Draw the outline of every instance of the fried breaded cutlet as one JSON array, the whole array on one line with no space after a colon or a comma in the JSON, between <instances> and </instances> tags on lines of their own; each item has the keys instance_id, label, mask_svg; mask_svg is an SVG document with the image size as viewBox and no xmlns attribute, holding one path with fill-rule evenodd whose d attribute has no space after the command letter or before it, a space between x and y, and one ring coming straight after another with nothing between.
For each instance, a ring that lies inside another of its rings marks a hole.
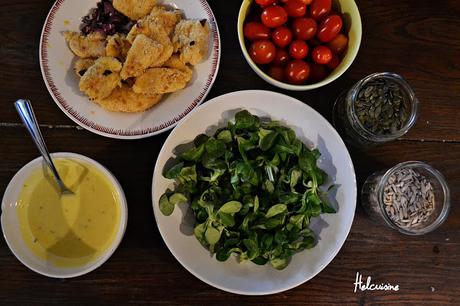
<instances>
[{"instance_id":1,"label":"fried breaded cutlet","mask_svg":"<svg viewBox=\"0 0 460 306\"><path fill-rule=\"evenodd\" d=\"M132 43L138 34L143 34L155 41L161 44L164 48L162 55L159 57L158 62L154 67L159 67L163 65L163 63L169 59L173 53L173 45L171 41L167 32L162 24L159 20L154 18L146 17L135 24L127 35L127 39Z\"/></svg>"},{"instance_id":2,"label":"fried breaded cutlet","mask_svg":"<svg viewBox=\"0 0 460 306\"><path fill-rule=\"evenodd\" d=\"M107 56L119 58L122 60L126 59L128 52L131 47L131 43L126 39L126 35L121 34L117 33L117 34L110 36L107 37L106 54Z\"/></svg>"},{"instance_id":3,"label":"fried breaded cutlet","mask_svg":"<svg viewBox=\"0 0 460 306\"><path fill-rule=\"evenodd\" d=\"M149 18L157 19L161 24L169 35L173 32L175 27L180 20L182 20L183 16L182 11L175 9L167 9L166 7L162 6L155 6L152 10L149 16Z\"/></svg>"},{"instance_id":4,"label":"fried breaded cutlet","mask_svg":"<svg viewBox=\"0 0 460 306\"><path fill-rule=\"evenodd\" d=\"M164 47L159 43L151 39L144 34L140 34L136 36L136 37L131 47L128 52L127 57L122 69L121 74L122 79L126 79L130 77L136 77L142 75L146 69L155 65L161 64L162 60L161 57L163 53Z\"/></svg>"},{"instance_id":5,"label":"fried breaded cutlet","mask_svg":"<svg viewBox=\"0 0 460 306\"><path fill-rule=\"evenodd\" d=\"M113 4L114 8L131 19L134 20L138 20L148 15L156 4L157 0L113 0Z\"/></svg>"},{"instance_id":6,"label":"fried breaded cutlet","mask_svg":"<svg viewBox=\"0 0 460 306\"><path fill-rule=\"evenodd\" d=\"M95 58L105 56L105 48L106 42L105 35L101 33L97 32L92 33L86 36L79 34L81 33L68 31L64 33L65 40L69 43L69 47L74 54L81 58Z\"/></svg>"},{"instance_id":7,"label":"fried breaded cutlet","mask_svg":"<svg viewBox=\"0 0 460 306\"><path fill-rule=\"evenodd\" d=\"M122 68L122 64L116 59L112 57L99 57L92 66L90 66L81 78L79 84L80 90L86 94L92 100L107 98L116 87L120 86L121 78L119 73Z\"/></svg>"},{"instance_id":8,"label":"fried breaded cutlet","mask_svg":"<svg viewBox=\"0 0 460 306\"><path fill-rule=\"evenodd\" d=\"M111 95L103 99L100 99L96 101L101 106L109 111L118 112L142 112L150 108L156 104L160 102L163 95L160 94L150 95L135 93L132 88L128 86L123 84L122 86L114 89Z\"/></svg>"},{"instance_id":9,"label":"fried breaded cutlet","mask_svg":"<svg viewBox=\"0 0 460 306\"><path fill-rule=\"evenodd\" d=\"M78 77L82 77L85 74L89 67L92 67L90 66L94 65L95 61L94 59L81 59L81 58L77 60L74 65L74 70Z\"/></svg>"},{"instance_id":10,"label":"fried breaded cutlet","mask_svg":"<svg viewBox=\"0 0 460 306\"><path fill-rule=\"evenodd\" d=\"M163 66L169 68L174 68L191 74L192 73L192 69L179 58L181 57L177 54L174 54L165 62Z\"/></svg>"},{"instance_id":11,"label":"fried breaded cutlet","mask_svg":"<svg viewBox=\"0 0 460 306\"><path fill-rule=\"evenodd\" d=\"M163 45L170 44L171 40L165 28L161 22L157 19L147 16L136 23L131 29L126 38L132 43L137 35L142 34L146 35L146 36L157 41Z\"/></svg>"},{"instance_id":12,"label":"fried breaded cutlet","mask_svg":"<svg viewBox=\"0 0 460 306\"><path fill-rule=\"evenodd\" d=\"M209 36L210 31L208 23L204 20L182 20L176 25L172 41L174 46L174 52L180 53L180 58L184 63L188 63L195 65L202 61L208 52Z\"/></svg>"},{"instance_id":13,"label":"fried breaded cutlet","mask_svg":"<svg viewBox=\"0 0 460 306\"><path fill-rule=\"evenodd\" d=\"M137 78L133 87L134 92L138 93L149 94L161 94L174 92L184 88L191 79L192 75L192 72L184 71L178 69L170 68L149 68L144 74Z\"/></svg>"}]
</instances>

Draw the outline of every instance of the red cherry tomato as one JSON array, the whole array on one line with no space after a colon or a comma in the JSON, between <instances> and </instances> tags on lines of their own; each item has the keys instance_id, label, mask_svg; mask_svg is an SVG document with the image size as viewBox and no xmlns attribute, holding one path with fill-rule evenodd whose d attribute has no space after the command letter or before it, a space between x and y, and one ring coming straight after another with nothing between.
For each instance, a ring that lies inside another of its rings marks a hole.
<instances>
[{"instance_id":1,"label":"red cherry tomato","mask_svg":"<svg viewBox=\"0 0 460 306\"><path fill-rule=\"evenodd\" d=\"M282 66L286 65L287 63L290 59L288 52L287 52L283 49L277 49L275 56L272 63L275 65Z\"/></svg>"},{"instance_id":2,"label":"red cherry tomato","mask_svg":"<svg viewBox=\"0 0 460 306\"><path fill-rule=\"evenodd\" d=\"M315 20L311 18L307 18L303 17L301 18L296 18L292 23L292 28L296 37L299 39L304 40L308 40L312 38L316 35L317 29L317 24Z\"/></svg>"},{"instance_id":3,"label":"red cherry tomato","mask_svg":"<svg viewBox=\"0 0 460 306\"><path fill-rule=\"evenodd\" d=\"M276 49L273 43L267 40L260 40L252 43L249 49L249 53L252 60L257 64L267 64L271 62L272 62L275 57Z\"/></svg>"},{"instance_id":4,"label":"red cherry tomato","mask_svg":"<svg viewBox=\"0 0 460 306\"><path fill-rule=\"evenodd\" d=\"M311 63L310 66L310 71L309 82L315 83L320 81L324 79L328 75L328 71L326 69L324 65L317 64L315 63Z\"/></svg>"},{"instance_id":5,"label":"red cherry tomato","mask_svg":"<svg viewBox=\"0 0 460 306\"><path fill-rule=\"evenodd\" d=\"M330 62L332 58L332 52L328 47L324 46L318 46L314 48L312 52L312 57L313 61L319 64L326 64Z\"/></svg>"},{"instance_id":6,"label":"red cherry tomato","mask_svg":"<svg viewBox=\"0 0 460 306\"><path fill-rule=\"evenodd\" d=\"M341 17L337 15L331 15L322 20L320 24L319 29L317 35L318 39L322 42L329 42L331 41L337 36L341 29L343 24Z\"/></svg>"},{"instance_id":7,"label":"red cherry tomato","mask_svg":"<svg viewBox=\"0 0 460 306\"><path fill-rule=\"evenodd\" d=\"M328 43L328 47L330 48L333 53L337 54L341 54L347 47L348 43L348 39L345 35L340 33L332 40Z\"/></svg>"},{"instance_id":8,"label":"red cherry tomato","mask_svg":"<svg viewBox=\"0 0 460 306\"><path fill-rule=\"evenodd\" d=\"M310 72L310 68L308 64L304 61L302 60L293 60L287 64L285 71L285 76L287 81L292 84L300 84L305 83L309 76Z\"/></svg>"},{"instance_id":9,"label":"red cherry tomato","mask_svg":"<svg viewBox=\"0 0 460 306\"><path fill-rule=\"evenodd\" d=\"M318 20L327 15L331 10L332 4L332 0L313 0L313 1L310 6L310 13L311 17L317 20Z\"/></svg>"},{"instance_id":10,"label":"red cherry tomato","mask_svg":"<svg viewBox=\"0 0 460 306\"><path fill-rule=\"evenodd\" d=\"M261 19L264 25L273 28L273 27L277 27L282 25L288 21L288 16L286 12L281 6L276 5L274 6L270 6L264 9L263 13L262 11Z\"/></svg>"},{"instance_id":11,"label":"red cherry tomato","mask_svg":"<svg viewBox=\"0 0 460 306\"><path fill-rule=\"evenodd\" d=\"M279 66L273 65L269 68L268 73L272 78L273 78L279 81L283 81L284 79L284 71L283 67Z\"/></svg>"},{"instance_id":12,"label":"red cherry tomato","mask_svg":"<svg viewBox=\"0 0 460 306\"><path fill-rule=\"evenodd\" d=\"M305 15L306 13L307 8L305 4L302 1L298 0L288 0L284 6L285 11L287 12L288 16L293 17L301 17Z\"/></svg>"},{"instance_id":13,"label":"red cherry tomato","mask_svg":"<svg viewBox=\"0 0 460 306\"><path fill-rule=\"evenodd\" d=\"M326 65L330 70L334 70L340 63L340 61L338 57L334 54L333 55L331 61Z\"/></svg>"},{"instance_id":14,"label":"red cherry tomato","mask_svg":"<svg viewBox=\"0 0 460 306\"><path fill-rule=\"evenodd\" d=\"M276 2L276 0L256 0L255 2L261 6L266 7L264 6L268 6Z\"/></svg>"},{"instance_id":15,"label":"red cherry tomato","mask_svg":"<svg viewBox=\"0 0 460 306\"><path fill-rule=\"evenodd\" d=\"M291 31L288 27L284 26L283 26L275 28L272 34L272 41L278 46L282 48L283 48L290 44L292 40L293 36Z\"/></svg>"},{"instance_id":16,"label":"red cherry tomato","mask_svg":"<svg viewBox=\"0 0 460 306\"><path fill-rule=\"evenodd\" d=\"M249 22L244 25L243 33L244 31L244 36L251 41L265 39L269 39L270 37L270 29L261 23L259 22Z\"/></svg>"},{"instance_id":17,"label":"red cherry tomato","mask_svg":"<svg viewBox=\"0 0 460 306\"><path fill-rule=\"evenodd\" d=\"M289 54L292 58L297 59L301 59L305 58L308 54L309 48L306 42L302 40L294 40L289 47Z\"/></svg>"},{"instance_id":18,"label":"red cherry tomato","mask_svg":"<svg viewBox=\"0 0 460 306\"><path fill-rule=\"evenodd\" d=\"M313 0L299 0L306 5L310 5L311 4Z\"/></svg>"}]
</instances>

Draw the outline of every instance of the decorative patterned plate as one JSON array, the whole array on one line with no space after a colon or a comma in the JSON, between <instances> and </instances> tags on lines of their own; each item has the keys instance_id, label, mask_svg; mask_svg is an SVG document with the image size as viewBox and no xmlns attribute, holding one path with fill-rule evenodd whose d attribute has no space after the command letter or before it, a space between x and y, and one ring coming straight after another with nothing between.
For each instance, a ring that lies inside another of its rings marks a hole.
<instances>
[{"instance_id":1,"label":"decorative patterned plate","mask_svg":"<svg viewBox=\"0 0 460 306\"><path fill-rule=\"evenodd\" d=\"M219 67L221 51L219 30L213 13L208 3L204 0L166 0L161 3L182 9L188 19L207 19L211 29L211 35L208 55L205 61L194 67L194 75L191 81L185 89L164 97L162 102L146 112L130 114L109 112L89 100L79 89L77 76L73 72L74 55L69 49L62 33L69 30L79 31L81 18L87 14L91 8L96 7L97 0L57 0L51 9L43 27L40 44L40 62L43 78L50 93L55 102L68 117L87 130L103 136L122 139L131 139L142 138L158 134L173 128L180 120L204 100L215 80Z\"/></svg>"}]
</instances>

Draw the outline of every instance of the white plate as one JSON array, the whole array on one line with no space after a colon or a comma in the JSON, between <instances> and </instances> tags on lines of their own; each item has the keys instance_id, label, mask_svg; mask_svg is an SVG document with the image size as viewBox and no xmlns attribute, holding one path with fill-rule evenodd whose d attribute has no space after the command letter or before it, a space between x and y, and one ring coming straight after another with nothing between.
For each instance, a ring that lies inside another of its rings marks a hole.
<instances>
[{"instance_id":1,"label":"white plate","mask_svg":"<svg viewBox=\"0 0 460 306\"><path fill-rule=\"evenodd\" d=\"M160 233L171 252L186 269L201 280L217 288L238 294L255 295L273 294L290 289L307 281L313 277L329 264L339 251L346 239L353 221L356 203L356 180L352 161L346 147L337 132L320 114L307 105L293 98L277 93L265 91L240 91L215 98L190 113L173 131L167 139L159 155L153 175L152 194L154 214ZM270 265L258 266L250 262L239 264L232 256L228 261L223 263L211 258L208 251L202 247L193 235L193 219L185 218L185 205L180 209L176 208L170 217L163 216L159 210L158 203L159 198L167 188L173 188L173 181L163 178L162 172L168 159L175 156L175 148L180 145L191 142L199 133L211 134L219 127L225 126L227 121L234 118L234 114L241 109L246 109L258 116L269 117L274 120L279 120L296 131L297 136L305 143L317 147L322 155L318 165L332 177L332 182L338 186L335 196L339 206L337 214L324 214L312 220L312 228L317 234L319 241L313 249L303 251L293 256L291 263L282 271L274 270Z\"/></svg>"},{"instance_id":2,"label":"white plate","mask_svg":"<svg viewBox=\"0 0 460 306\"><path fill-rule=\"evenodd\" d=\"M122 187L112 173L103 166L94 160L80 154L63 152L65 153L51 153L52 158L67 158L91 164L104 174L114 186L118 197L120 200L120 224L115 238L111 246L97 259L83 266L71 268L58 267L36 256L27 246L23 240L19 222L16 204L24 182L36 168L44 167L43 158L39 157L33 160L21 168L12 179L8 185L4 194L1 205L1 225L3 234L8 246L17 259L30 269L38 273L49 277L60 278L68 278L80 276L96 269L109 259L121 242L127 226L128 210L125 196Z\"/></svg>"},{"instance_id":3,"label":"white plate","mask_svg":"<svg viewBox=\"0 0 460 306\"><path fill-rule=\"evenodd\" d=\"M204 100L215 80L219 67L221 50L220 45L220 37L217 24L213 13L206 0L167 0L159 2L182 9L188 19L207 19L211 29L211 36L208 55L205 61L194 67L194 76L188 86L182 90L164 97L164 101L147 111L142 113L129 114L109 112L90 101L79 89L77 77L73 71L74 55L68 48L62 33L69 30L78 31L82 17L89 13L90 9L96 7L97 0L57 0L51 9L43 27L40 44L40 64L43 78L50 94L56 103L67 116L84 128L90 131L103 136L122 139L131 139L142 138L158 134L173 128L181 119Z\"/></svg>"}]
</instances>

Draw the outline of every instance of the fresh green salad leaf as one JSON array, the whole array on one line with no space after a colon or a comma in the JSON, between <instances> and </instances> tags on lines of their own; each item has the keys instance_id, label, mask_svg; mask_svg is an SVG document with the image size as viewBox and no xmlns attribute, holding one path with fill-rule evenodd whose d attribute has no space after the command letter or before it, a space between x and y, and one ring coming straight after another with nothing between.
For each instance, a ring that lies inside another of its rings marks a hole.
<instances>
[{"instance_id":1,"label":"fresh green salad leaf","mask_svg":"<svg viewBox=\"0 0 460 306\"><path fill-rule=\"evenodd\" d=\"M163 215L168 216L172 214L174 209L174 205L171 203L170 202L167 195L165 194L163 194L160 198L159 203L160 211L161 211Z\"/></svg>"},{"instance_id":2,"label":"fresh green salad leaf","mask_svg":"<svg viewBox=\"0 0 460 306\"><path fill-rule=\"evenodd\" d=\"M316 165L321 153L316 149L311 150L298 139L292 129L282 126L279 122L262 120L244 109L237 113L234 121L210 136L202 134L197 136L193 142L194 147L180 154L177 163L163 173L166 178L175 180L176 186L174 191L168 190L159 200L160 211L167 216L172 214L176 205L188 202L195 216L196 222L194 234L198 241L221 261L225 261L233 254L237 255L240 261L248 260L259 265L270 263L275 269L282 269L286 267L295 253L313 247L316 241L314 234L309 227L310 219L324 213L334 213L335 209L328 203L326 193L322 191L328 175Z\"/></svg>"},{"instance_id":3,"label":"fresh green salad leaf","mask_svg":"<svg viewBox=\"0 0 460 306\"><path fill-rule=\"evenodd\" d=\"M242 205L240 202L236 201L231 201L224 204L224 205L219 208L219 212L225 213L228 214L232 214L236 213L240 211L242 207Z\"/></svg>"}]
</instances>

